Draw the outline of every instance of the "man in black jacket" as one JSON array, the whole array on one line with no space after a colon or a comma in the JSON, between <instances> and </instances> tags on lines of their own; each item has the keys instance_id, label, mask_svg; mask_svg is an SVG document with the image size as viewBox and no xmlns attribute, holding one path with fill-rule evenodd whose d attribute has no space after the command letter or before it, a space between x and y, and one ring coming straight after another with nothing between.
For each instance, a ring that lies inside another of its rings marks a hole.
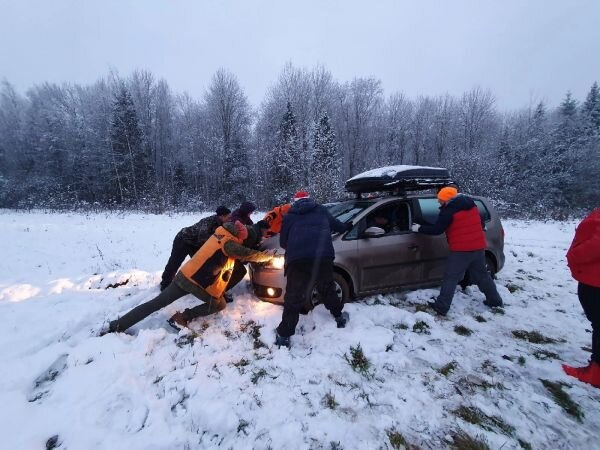
<instances>
[{"instance_id":1,"label":"man in black jacket","mask_svg":"<svg viewBox=\"0 0 600 450\"><path fill-rule=\"evenodd\" d=\"M310 199L307 192L301 191L294 196L294 205L284 217L280 237L280 246L286 250L285 259L286 289L282 319L276 331L276 345L290 347L290 337L295 333L300 311L315 286L325 306L335 318L338 328L344 328L349 317L348 313L342 313L343 305L336 292L333 276L333 262L335 255L331 237L331 232L343 232L353 228L351 223L345 224L334 218L325 207Z\"/></svg>"},{"instance_id":2,"label":"man in black jacket","mask_svg":"<svg viewBox=\"0 0 600 450\"><path fill-rule=\"evenodd\" d=\"M231 212L226 206L219 206L216 211L216 214L202 219L194 225L181 229L174 238L171 254L166 266L163 272L160 286L161 292L170 284L182 263L188 255L192 257L212 235L218 227L230 221Z\"/></svg>"}]
</instances>

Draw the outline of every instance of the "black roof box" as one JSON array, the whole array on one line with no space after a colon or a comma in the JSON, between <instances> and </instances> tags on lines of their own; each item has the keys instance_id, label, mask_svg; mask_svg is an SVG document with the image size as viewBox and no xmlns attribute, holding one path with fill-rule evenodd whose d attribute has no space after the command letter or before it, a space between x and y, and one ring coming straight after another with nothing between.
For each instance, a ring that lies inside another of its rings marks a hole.
<instances>
[{"instance_id":1,"label":"black roof box","mask_svg":"<svg viewBox=\"0 0 600 450\"><path fill-rule=\"evenodd\" d=\"M358 194L372 192L400 191L423 190L441 187L446 185L455 183L450 177L449 170L442 168L420 166L398 165L378 168L361 173L347 180L345 184L345 189L349 192Z\"/></svg>"}]
</instances>

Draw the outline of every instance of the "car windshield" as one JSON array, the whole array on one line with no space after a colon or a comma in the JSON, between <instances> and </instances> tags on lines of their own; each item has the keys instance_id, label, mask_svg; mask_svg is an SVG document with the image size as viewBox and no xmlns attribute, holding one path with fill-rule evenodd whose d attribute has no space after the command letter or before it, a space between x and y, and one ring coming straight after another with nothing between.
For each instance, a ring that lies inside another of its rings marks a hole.
<instances>
[{"instance_id":1,"label":"car windshield","mask_svg":"<svg viewBox=\"0 0 600 450\"><path fill-rule=\"evenodd\" d=\"M351 200L338 203L333 203L325 205L331 214L337 219L345 223L350 221L357 215L362 211L372 205L372 202L363 200Z\"/></svg>"}]
</instances>

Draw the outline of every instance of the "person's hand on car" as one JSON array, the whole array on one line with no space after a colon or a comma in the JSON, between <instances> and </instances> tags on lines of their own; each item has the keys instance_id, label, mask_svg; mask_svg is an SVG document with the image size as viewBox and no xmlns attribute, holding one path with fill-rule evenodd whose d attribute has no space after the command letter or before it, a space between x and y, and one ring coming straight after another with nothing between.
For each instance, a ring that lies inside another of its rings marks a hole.
<instances>
[{"instance_id":1,"label":"person's hand on car","mask_svg":"<svg viewBox=\"0 0 600 450\"><path fill-rule=\"evenodd\" d=\"M414 223L413 223L411 227L411 230L416 233L418 232L421 226L420 224Z\"/></svg>"},{"instance_id":2,"label":"person's hand on car","mask_svg":"<svg viewBox=\"0 0 600 450\"><path fill-rule=\"evenodd\" d=\"M277 249L269 249L263 252L266 255L272 257L270 258L275 258L277 255Z\"/></svg>"}]
</instances>

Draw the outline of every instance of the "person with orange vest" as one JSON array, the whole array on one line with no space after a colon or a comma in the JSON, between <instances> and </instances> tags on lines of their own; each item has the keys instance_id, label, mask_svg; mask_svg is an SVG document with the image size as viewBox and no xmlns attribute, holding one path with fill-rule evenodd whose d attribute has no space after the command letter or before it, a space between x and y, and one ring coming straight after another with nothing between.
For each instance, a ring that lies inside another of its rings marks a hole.
<instances>
[{"instance_id":1,"label":"person with orange vest","mask_svg":"<svg viewBox=\"0 0 600 450\"><path fill-rule=\"evenodd\" d=\"M206 316L220 311L227 306L223 294L229 282L233 269L235 260L258 262L267 262L273 258L273 254L269 252L262 252L242 246L243 241L248 237L248 230L240 221L222 224L189 261L184 264L171 283L155 298L138 306L123 316L111 322L106 330L100 334L105 334L111 332L123 332L156 311L172 303L178 299L190 293L202 301L201 305L177 313L170 318L168 322L175 328L184 327L191 321L200 316Z\"/></svg>"},{"instance_id":2,"label":"person with orange vest","mask_svg":"<svg viewBox=\"0 0 600 450\"><path fill-rule=\"evenodd\" d=\"M563 369L567 374L593 386L600 388L600 208L596 208L577 227L573 241L567 253L567 259L573 278L578 281L578 297L587 318L592 324L592 351L591 360L586 367L574 367L563 365Z\"/></svg>"},{"instance_id":3,"label":"person with orange vest","mask_svg":"<svg viewBox=\"0 0 600 450\"><path fill-rule=\"evenodd\" d=\"M283 221L283 217L288 213L293 204L288 204L277 205L270 211L266 214L262 220L269 225L269 234L271 235L280 234Z\"/></svg>"},{"instance_id":4,"label":"person with orange vest","mask_svg":"<svg viewBox=\"0 0 600 450\"><path fill-rule=\"evenodd\" d=\"M473 199L467 195L459 194L456 187L448 186L443 188L438 192L437 197L440 204L440 212L436 223L432 225L412 224L412 231L428 235L438 235L445 232L450 250L439 296L430 306L440 315L445 316L450 308L456 287L463 279L467 271L472 279L486 296L485 305L491 307L499 307L504 305L490 274L486 271L484 250L487 246L484 230L484 222Z\"/></svg>"}]
</instances>

